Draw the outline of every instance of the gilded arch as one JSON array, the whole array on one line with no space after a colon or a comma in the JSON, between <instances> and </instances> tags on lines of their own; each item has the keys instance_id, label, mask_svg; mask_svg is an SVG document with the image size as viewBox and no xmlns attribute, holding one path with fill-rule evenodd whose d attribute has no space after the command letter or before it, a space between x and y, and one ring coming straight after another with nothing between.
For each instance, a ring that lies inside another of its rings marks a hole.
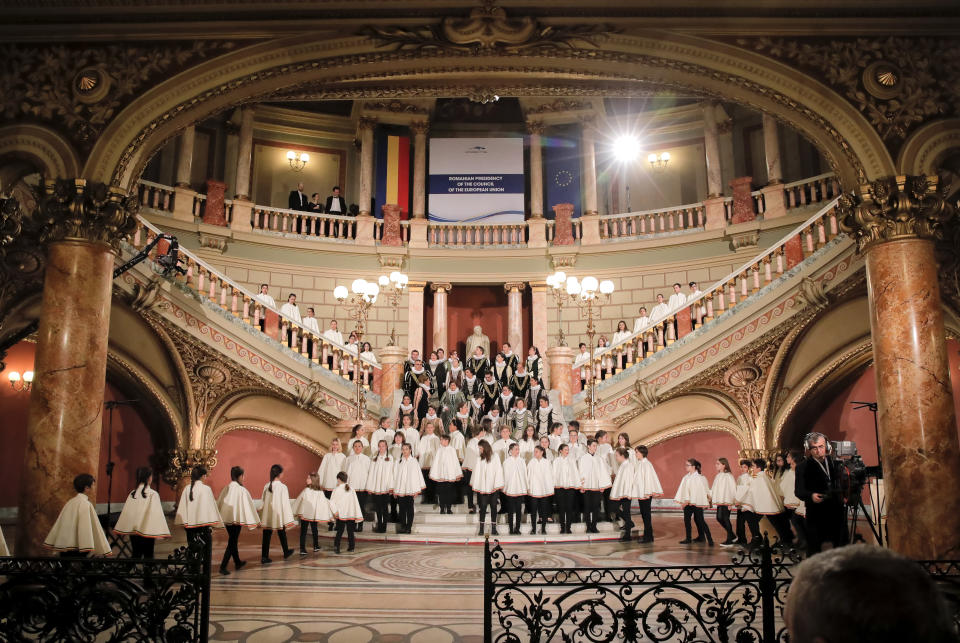
<instances>
[{"instance_id":1,"label":"gilded arch","mask_svg":"<svg viewBox=\"0 0 960 643\"><path fill-rule=\"evenodd\" d=\"M812 78L767 57L732 46L695 37L670 35L657 38L629 35L607 35L596 48L538 49L518 53L502 47L478 52L447 50L386 50L375 39L363 36L305 42L298 36L254 45L208 61L155 87L125 109L102 134L84 169L84 176L130 189L152 152L185 127L209 115L246 102L296 95L320 99L395 96L435 96L468 95L480 86L515 95L636 94L651 89L670 89L739 102L769 113L799 130L821 149L848 189L867 179L892 174L894 166L885 146L866 120L842 98Z\"/></svg>"},{"instance_id":2,"label":"gilded arch","mask_svg":"<svg viewBox=\"0 0 960 643\"><path fill-rule=\"evenodd\" d=\"M32 124L15 124L0 127L0 157L9 156L19 156L29 158L47 179L79 177L80 169L80 162L71 144L59 134L48 128Z\"/></svg>"},{"instance_id":3,"label":"gilded arch","mask_svg":"<svg viewBox=\"0 0 960 643\"><path fill-rule=\"evenodd\" d=\"M897 160L897 174L928 175L937 174L943 157L951 152L960 152L960 119L947 119L930 123L917 130L905 143Z\"/></svg>"}]
</instances>

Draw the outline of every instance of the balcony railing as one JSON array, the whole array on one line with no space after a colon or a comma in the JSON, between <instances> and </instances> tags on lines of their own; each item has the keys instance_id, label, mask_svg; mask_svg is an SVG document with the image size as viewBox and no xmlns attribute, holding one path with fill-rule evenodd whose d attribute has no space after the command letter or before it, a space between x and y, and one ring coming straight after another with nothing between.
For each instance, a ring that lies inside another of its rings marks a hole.
<instances>
[{"instance_id":1,"label":"balcony railing","mask_svg":"<svg viewBox=\"0 0 960 643\"><path fill-rule=\"evenodd\" d=\"M201 299L212 303L239 320L252 331L272 337L266 330L266 319L275 314L278 323L276 339L289 350L308 359L313 363L332 371L348 380L355 360L359 358L361 373L368 388L372 388L374 383L379 381L379 363L357 354L354 349L313 331L276 309L261 302L253 292L236 283L181 246L178 250L179 265L186 270L186 274L175 276L176 281L186 287ZM140 250L163 232L138 215L138 223L132 239L132 245ZM162 241L151 251L150 258L155 261L159 255L165 253L169 247Z\"/></svg>"},{"instance_id":2,"label":"balcony railing","mask_svg":"<svg viewBox=\"0 0 960 643\"><path fill-rule=\"evenodd\" d=\"M273 233L289 233L296 234L309 238L319 237L331 240L351 240L356 238L356 218L351 216L324 214L262 206L253 206L251 224L254 231Z\"/></svg>"},{"instance_id":3,"label":"balcony railing","mask_svg":"<svg viewBox=\"0 0 960 643\"><path fill-rule=\"evenodd\" d=\"M702 230L706 221L705 208L703 202L673 208L600 216L600 238L605 239L620 239L653 235L660 233L671 233L679 231Z\"/></svg>"},{"instance_id":4,"label":"balcony railing","mask_svg":"<svg viewBox=\"0 0 960 643\"><path fill-rule=\"evenodd\" d=\"M493 223L483 224L461 223L443 223L429 222L427 230L427 237L429 246L470 247L509 246L525 246L527 242L527 223Z\"/></svg>"}]
</instances>

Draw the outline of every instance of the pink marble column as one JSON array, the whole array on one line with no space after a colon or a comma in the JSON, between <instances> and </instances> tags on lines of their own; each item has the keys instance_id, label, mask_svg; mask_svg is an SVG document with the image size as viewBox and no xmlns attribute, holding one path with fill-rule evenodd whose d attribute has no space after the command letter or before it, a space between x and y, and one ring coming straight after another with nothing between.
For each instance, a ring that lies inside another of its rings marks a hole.
<instances>
[{"instance_id":1,"label":"pink marble column","mask_svg":"<svg viewBox=\"0 0 960 643\"><path fill-rule=\"evenodd\" d=\"M385 413L391 413L396 407L394 400L395 393L402 389L403 364L408 353L400 346L386 346L378 349L379 361L381 365L380 386L381 405Z\"/></svg>"},{"instance_id":2,"label":"pink marble column","mask_svg":"<svg viewBox=\"0 0 960 643\"><path fill-rule=\"evenodd\" d=\"M960 556L960 451L946 346L945 331L933 239L940 234L942 223L956 213L937 191L936 177L899 177L884 178L861 188L862 204L852 207L848 199L841 202L843 228L854 233L860 247L866 251L866 265L877 392L878 413L890 547L910 557L920 559L954 559Z\"/></svg>"},{"instance_id":3,"label":"pink marble column","mask_svg":"<svg viewBox=\"0 0 960 643\"><path fill-rule=\"evenodd\" d=\"M545 282L530 282L533 330L532 345L536 347L540 350L542 356L548 345L548 287Z\"/></svg>"},{"instance_id":4,"label":"pink marble column","mask_svg":"<svg viewBox=\"0 0 960 643\"><path fill-rule=\"evenodd\" d=\"M754 220L756 217L754 210L753 198L751 194L752 177L739 177L731 180L730 185L733 191L733 213L731 223L736 224Z\"/></svg>"},{"instance_id":5,"label":"pink marble column","mask_svg":"<svg viewBox=\"0 0 960 643\"><path fill-rule=\"evenodd\" d=\"M530 218L543 218L543 198L544 194L543 175L543 162L541 146L542 136L544 129L544 124L539 121L531 121L527 123L529 148L530 206Z\"/></svg>"},{"instance_id":6,"label":"pink marble column","mask_svg":"<svg viewBox=\"0 0 960 643\"><path fill-rule=\"evenodd\" d=\"M386 246L398 247L403 245L402 231L400 223L401 217L401 210L399 205L395 204L386 204L382 206L383 220L382 237L379 245Z\"/></svg>"},{"instance_id":7,"label":"pink marble column","mask_svg":"<svg viewBox=\"0 0 960 643\"><path fill-rule=\"evenodd\" d=\"M238 141L237 166L235 184L235 199L250 200L250 176L252 161L254 111L253 107L243 107L241 111L241 120Z\"/></svg>"},{"instance_id":8,"label":"pink marble column","mask_svg":"<svg viewBox=\"0 0 960 643\"><path fill-rule=\"evenodd\" d=\"M423 354L424 348L424 289L427 283L410 281L407 288L408 294L408 351L416 349Z\"/></svg>"},{"instance_id":9,"label":"pink marble column","mask_svg":"<svg viewBox=\"0 0 960 643\"><path fill-rule=\"evenodd\" d=\"M225 209L225 196L226 184L212 179L207 179L207 192L203 215L202 222L209 225L228 226Z\"/></svg>"},{"instance_id":10,"label":"pink marble column","mask_svg":"<svg viewBox=\"0 0 960 643\"><path fill-rule=\"evenodd\" d=\"M584 199L582 212L585 217L598 214L597 177L596 170L596 160L594 122L590 119L583 122L581 140L583 164L583 187Z\"/></svg>"},{"instance_id":11,"label":"pink marble column","mask_svg":"<svg viewBox=\"0 0 960 643\"><path fill-rule=\"evenodd\" d=\"M435 282L431 284L431 288L434 293L433 308L433 342L429 349L434 350L442 347L448 355L451 348L448 344L447 304L448 294L451 288L451 283L437 283Z\"/></svg>"},{"instance_id":12,"label":"pink marble column","mask_svg":"<svg viewBox=\"0 0 960 643\"><path fill-rule=\"evenodd\" d=\"M786 270L790 270L804 260L804 252L801 237L797 235L788 240L785 245Z\"/></svg>"},{"instance_id":13,"label":"pink marble column","mask_svg":"<svg viewBox=\"0 0 960 643\"><path fill-rule=\"evenodd\" d=\"M511 345L512 350L521 357L525 355L525 349L523 343L522 302L522 293L526 285L524 282L509 282L504 284L504 288L508 294L508 340Z\"/></svg>"},{"instance_id":14,"label":"pink marble column","mask_svg":"<svg viewBox=\"0 0 960 643\"><path fill-rule=\"evenodd\" d=\"M764 113L762 119L764 147L767 175L767 184L782 184L782 179L781 159L778 133L778 128L776 120L768 114Z\"/></svg>"},{"instance_id":15,"label":"pink marble column","mask_svg":"<svg viewBox=\"0 0 960 643\"><path fill-rule=\"evenodd\" d=\"M555 217L554 237L552 243L555 246L559 246L574 245L575 242L572 231L572 221L574 209L574 205L569 203L561 203L553 206Z\"/></svg>"},{"instance_id":16,"label":"pink marble column","mask_svg":"<svg viewBox=\"0 0 960 643\"><path fill-rule=\"evenodd\" d=\"M691 333L693 329L692 326L692 321L689 308L682 308L676 314L678 339L683 337Z\"/></svg>"},{"instance_id":17,"label":"pink marble column","mask_svg":"<svg viewBox=\"0 0 960 643\"><path fill-rule=\"evenodd\" d=\"M546 360L550 376L551 390L556 391L561 405L570 405L572 401L575 375L573 373L574 350L566 346L561 347L556 346L546 349Z\"/></svg>"}]
</instances>

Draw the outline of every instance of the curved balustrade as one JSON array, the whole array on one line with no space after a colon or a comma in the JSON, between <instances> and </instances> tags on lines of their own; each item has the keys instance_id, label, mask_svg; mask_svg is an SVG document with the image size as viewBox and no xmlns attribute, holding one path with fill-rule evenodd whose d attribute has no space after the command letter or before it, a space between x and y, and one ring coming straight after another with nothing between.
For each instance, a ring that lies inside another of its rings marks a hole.
<instances>
[{"instance_id":1,"label":"curved balustrade","mask_svg":"<svg viewBox=\"0 0 960 643\"><path fill-rule=\"evenodd\" d=\"M522 246L527 244L527 223L489 223L485 224L465 223L441 223L429 222L427 230L427 237L429 246L475 247L502 246Z\"/></svg>"},{"instance_id":2,"label":"curved balustrade","mask_svg":"<svg viewBox=\"0 0 960 643\"><path fill-rule=\"evenodd\" d=\"M138 194L140 206L163 211L172 212L174 207L175 190L172 187L144 180L140 180L138 187Z\"/></svg>"},{"instance_id":3,"label":"curved balustrade","mask_svg":"<svg viewBox=\"0 0 960 643\"><path fill-rule=\"evenodd\" d=\"M715 283L695 298L689 299L681 306L651 319L629 336L606 347L594 351L593 371L598 378L603 370L627 368L677 341L675 323L679 314L689 309L691 321L701 325L709 322L732 310L737 304L767 285L838 235L839 231L835 205L839 199L835 198L824 207L763 252ZM588 379L591 367L578 361L573 364L574 369L581 369L581 379Z\"/></svg>"},{"instance_id":4,"label":"curved balustrade","mask_svg":"<svg viewBox=\"0 0 960 643\"><path fill-rule=\"evenodd\" d=\"M340 215L325 214L255 205L252 211L251 225L254 231L289 233L299 234L305 236L321 237L329 239L356 239L356 217Z\"/></svg>"},{"instance_id":5,"label":"curved balustrade","mask_svg":"<svg viewBox=\"0 0 960 643\"><path fill-rule=\"evenodd\" d=\"M367 388L371 388L375 378L373 373L381 367L377 362L358 355L353 350L305 327L274 308L260 302L252 292L237 284L189 251L179 247L178 252L179 265L186 270L186 274L176 276L176 281L185 286L199 296L233 315L252 329L287 344L290 350L347 379L354 368L354 361L359 360ZM163 232L138 215L138 223L132 239L132 245L138 249L142 249ZM149 258L154 261L168 249L167 243L161 242L151 252ZM272 318L276 319L277 328L268 328L266 322Z\"/></svg>"},{"instance_id":6,"label":"curved balustrade","mask_svg":"<svg viewBox=\"0 0 960 643\"><path fill-rule=\"evenodd\" d=\"M706 222L705 207L702 202L693 204L678 206L674 208L633 212L599 217L601 239L615 239L681 231L702 229Z\"/></svg>"},{"instance_id":7,"label":"curved balustrade","mask_svg":"<svg viewBox=\"0 0 960 643\"><path fill-rule=\"evenodd\" d=\"M817 176L787 184L783 187L786 200L787 209L824 202L840 195L840 186L833 173L827 173Z\"/></svg>"}]
</instances>

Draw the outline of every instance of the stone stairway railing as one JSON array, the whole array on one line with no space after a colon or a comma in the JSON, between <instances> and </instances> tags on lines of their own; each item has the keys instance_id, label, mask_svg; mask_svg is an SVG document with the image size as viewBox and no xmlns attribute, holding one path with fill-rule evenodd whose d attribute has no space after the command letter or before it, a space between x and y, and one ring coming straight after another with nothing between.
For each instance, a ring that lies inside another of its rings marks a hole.
<instances>
[{"instance_id":1,"label":"stone stairway railing","mask_svg":"<svg viewBox=\"0 0 960 643\"><path fill-rule=\"evenodd\" d=\"M380 364L361 355L344 345L310 329L276 309L259 301L254 293L239 285L188 250L178 247L178 264L187 272L170 278L190 291L199 299L224 311L243 324L247 331L280 342L280 349L307 359L312 368L323 368L340 377L350 386L349 373L359 365L365 388L379 395L381 376ZM143 248L163 232L139 215L137 226L130 243L137 251ZM169 244L162 240L150 253L149 258L156 263L158 257L169 251Z\"/></svg>"},{"instance_id":2,"label":"stone stairway railing","mask_svg":"<svg viewBox=\"0 0 960 643\"><path fill-rule=\"evenodd\" d=\"M580 370L579 377L574 378L578 385L580 379L590 380L591 369L594 377L600 377L602 372L616 365L618 371L634 368L693 331L694 324L706 330L712 323L728 313L803 261L840 234L836 209L837 197L762 252L682 305L653 317L634 332L607 347L594 351L593 370L586 364L577 363L575 368Z\"/></svg>"}]
</instances>

